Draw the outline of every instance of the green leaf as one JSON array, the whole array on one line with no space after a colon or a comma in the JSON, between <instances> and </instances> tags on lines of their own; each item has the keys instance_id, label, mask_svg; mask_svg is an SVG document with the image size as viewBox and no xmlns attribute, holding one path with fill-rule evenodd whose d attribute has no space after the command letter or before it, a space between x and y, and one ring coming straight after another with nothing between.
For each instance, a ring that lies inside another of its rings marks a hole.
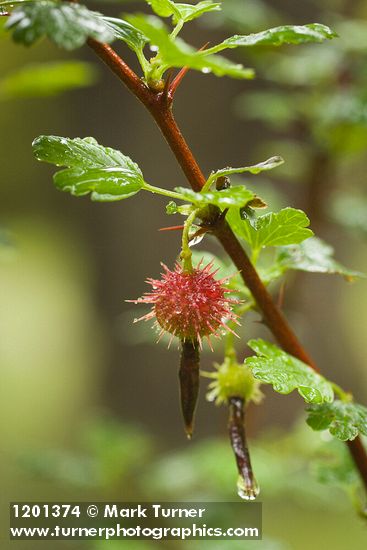
<instances>
[{"instance_id":1,"label":"green leaf","mask_svg":"<svg viewBox=\"0 0 367 550\"><path fill-rule=\"evenodd\" d=\"M184 21L184 22L188 22L202 16L206 13L213 11L221 11L221 4L217 2L213 2L210 0L204 0L195 5L191 4L179 3L175 5L180 14L180 19ZM174 18L177 23L178 18L175 14Z\"/></svg>"},{"instance_id":2,"label":"green leaf","mask_svg":"<svg viewBox=\"0 0 367 550\"><path fill-rule=\"evenodd\" d=\"M312 429L318 431L328 429L333 436L343 441L352 440L356 438L359 434L367 435L367 408L359 404L351 402L345 402L336 400L331 403L325 403L318 405L312 405L307 408L308 414L307 423Z\"/></svg>"},{"instance_id":3,"label":"green leaf","mask_svg":"<svg viewBox=\"0 0 367 550\"><path fill-rule=\"evenodd\" d=\"M210 11L217 11L221 9L221 4L210 0L204 0L196 4L176 3L169 0L145 0L151 7L155 13L161 17L170 17L172 16L175 23L181 21L184 23L192 20Z\"/></svg>"},{"instance_id":4,"label":"green leaf","mask_svg":"<svg viewBox=\"0 0 367 550\"><path fill-rule=\"evenodd\" d=\"M270 213L259 216L254 220L242 219L239 212L233 208L227 213L227 218L233 230L250 244L253 249L258 250L266 246L279 246L299 243L313 235L313 232L307 228L310 222L306 215L303 211L287 207L276 213Z\"/></svg>"},{"instance_id":5,"label":"green leaf","mask_svg":"<svg viewBox=\"0 0 367 550\"><path fill-rule=\"evenodd\" d=\"M203 52L197 51L179 38L172 38L163 22L159 19L153 16L148 16L140 15L128 17L129 22L136 28L140 30L148 39L152 46L158 47L158 52L157 57L152 60L151 70L153 79L159 80L164 72L168 69L172 67L180 68L187 67L206 73L211 72L217 76L230 76L234 78L245 79L253 78L254 74L253 69L246 69L240 64L236 64L220 56L214 55L207 55Z\"/></svg>"},{"instance_id":6,"label":"green leaf","mask_svg":"<svg viewBox=\"0 0 367 550\"><path fill-rule=\"evenodd\" d=\"M179 214L178 208L178 206L174 201L170 201L166 206L166 214L169 215Z\"/></svg>"},{"instance_id":7,"label":"green leaf","mask_svg":"<svg viewBox=\"0 0 367 550\"><path fill-rule=\"evenodd\" d=\"M156 14L161 17L169 17L174 14L179 15L179 11L176 7L175 3L170 0L145 0L151 7Z\"/></svg>"},{"instance_id":8,"label":"green leaf","mask_svg":"<svg viewBox=\"0 0 367 550\"><path fill-rule=\"evenodd\" d=\"M38 160L62 166L67 166L68 168L59 172L54 175L54 183L61 191L67 191L76 196L83 196L91 192L91 199L97 201L111 201L129 198L138 192L144 185L143 176L138 166L128 157L124 155L119 151L99 145L94 138L77 138L73 139L53 136L40 136L33 143L33 151Z\"/></svg>"},{"instance_id":9,"label":"green leaf","mask_svg":"<svg viewBox=\"0 0 367 550\"><path fill-rule=\"evenodd\" d=\"M193 191L189 189L181 187L176 188L175 191L179 193L188 200L195 203L199 207L203 207L210 204L223 208L236 207L240 208L244 206L255 197L254 193L244 186L237 186L219 191L210 191L201 193Z\"/></svg>"},{"instance_id":10,"label":"green leaf","mask_svg":"<svg viewBox=\"0 0 367 550\"><path fill-rule=\"evenodd\" d=\"M367 277L363 273L346 268L336 261L333 257L334 249L319 238L314 237L296 246L289 246L279 249L277 255L276 264L282 273L290 269L317 273L338 274L348 279L363 277Z\"/></svg>"},{"instance_id":11,"label":"green leaf","mask_svg":"<svg viewBox=\"0 0 367 550\"><path fill-rule=\"evenodd\" d=\"M166 206L166 213L169 215L180 214L186 216L187 216L192 212L193 206L192 204L177 205L174 201L170 201Z\"/></svg>"},{"instance_id":12,"label":"green leaf","mask_svg":"<svg viewBox=\"0 0 367 550\"><path fill-rule=\"evenodd\" d=\"M236 35L229 38L208 50L211 53L216 53L229 48L256 46L262 45L271 46L279 46L285 44L300 44L312 42L314 43L322 42L327 39L331 39L337 36L335 32L325 25L315 23L302 26L293 26L289 25L276 27L265 31L248 35Z\"/></svg>"},{"instance_id":13,"label":"green leaf","mask_svg":"<svg viewBox=\"0 0 367 550\"><path fill-rule=\"evenodd\" d=\"M9 7L14 7L12 6L17 5L25 3L33 2L36 0L0 0L0 7L1 5L2 9L5 9Z\"/></svg>"},{"instance_id":14,"label":"green leaf","mask_svg":"<svg viewBox=\"0 0 367 550\"><path fill-rule=\"evenodd\" d=\"M6 76L0 80L0 100L8 99L30 97L43 97L52 96L66 91L91 85L95 83L96 79L96 72L93 65L85 62L77 61L58 61L60 62L42 63L37 63L28 65L17 71Z\"/></svg>"},{"instance_id":15,"label":"green leaf","mask_svg":"<svg viewBox=\"0 0 367 550\"><path fill-rule=\"evenodd\" d=\"M333 401L333 392L332 385L323 377L316 372L310 367L301 361L281 350L276 346L260 339L256 340L250 340L248 343L249 347L256 352L257 357L250 357L245 360L245 364L250 367L255 377L263 382L272 384L275 391L282 394L288 394L297 389L298 392L307 403L328 403Z\"/></svg>"},{"instance_id":16,"label":"green leaf","mask_svg":"<svg viewBox=\"0 0 367 550\"><path fill-rule=\"evenodd\" d=\"M124 42L135 52L142 50L148 40L141 31L137 29L127 21L121 19L110 17L102 17L103 21L107 24L108 28L113 32L115 38Z\"/></svg>"},{"instance_id":17,"label":"green leaf","mask_svg":"<svg viewBox=\"0 0 367 550\"><path fill-rule=\"evenodd\" d=\"M13 40L28 46L45 36L58 46L68 50L72 50L81 46L85 43L89 36L103 42L111 42L114 38L113 31L98 13L88 10L85 6L75 3L46 0L34 2L25 3L14 10L7 22L6 28L12 31Z\"/></svg>"},{"instance_id":18,"label":"green leaf","mask_svg":"<svg viewBox=\"0 0 367 550\"><path fill-rule=\"evenodd\" d=\"M264 171L271 170L284 163L284 161L280 156L276 156L268 159L267 160L252 166L236 168L226 168L213 172L210 177L211 180L214 180L222 176L229 176L234 174L238 174L248 172L253 174L257 174Z\"/></svg>"}]
</instances>

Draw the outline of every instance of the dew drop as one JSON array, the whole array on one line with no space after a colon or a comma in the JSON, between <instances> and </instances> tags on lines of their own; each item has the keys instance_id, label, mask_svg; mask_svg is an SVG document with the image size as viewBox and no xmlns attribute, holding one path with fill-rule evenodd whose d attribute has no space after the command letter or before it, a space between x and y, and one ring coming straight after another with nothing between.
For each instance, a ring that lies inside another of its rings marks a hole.
<instances>
[{"instance_id":1,"label":"dew drop","mask_svg":"<svg viewBox=\"0 0 367 550\"><path fill-rule=\"evenodd\" d=\"M211 69L209 67L206 67L202 68L201 72L205 74L207 74L211 73Z\"/></svg>"},{"instance_id":2,"label":"dew drop","mask_svg":"<svg viewBox=\"0 0 367 550\"><path fill-rule=\"evenodd\" d=\"M158 46L154 45L150 45L150 47L149 48L151 52L158 52L159 49Z\"/></svg>"}]
</instances>

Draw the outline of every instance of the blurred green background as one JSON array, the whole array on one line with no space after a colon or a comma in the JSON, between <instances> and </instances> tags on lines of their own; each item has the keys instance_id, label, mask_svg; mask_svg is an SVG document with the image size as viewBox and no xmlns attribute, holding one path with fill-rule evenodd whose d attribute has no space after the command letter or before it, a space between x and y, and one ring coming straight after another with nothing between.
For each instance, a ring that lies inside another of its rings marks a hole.
<instances>
[{"instance_id":1,"label":"blurred green background","mask_svg":"<svg viewBox=\"0 0 367 550\"><path fill-rule=\"evenodd\" d=\"M93 550L150 549L154 543L9 543L7 539L8 501L25 500L142 500L235 499L236 469L226 439L226 412L206 402L204 380L193 442L185 442L178 403L177 373L178 351L152 344L149 326L131 327L137 311L123 300L140 296L145 290L144 278L160 274L160 260L172 266L179 248L179 234L156 232L161 227L172 223L165 215L165 199L141 194L126 203L100 204L62 194L51 185L52 168L36 163L29 144L37 135L94 136L100 143L120 149L138 162L150 183L170 187L186 184L183 177L156 127L143 109L86 47L69 55L44 42L29 50L15 45L0 32L0 119L1 159L0 224L0 392L1 548L85 548ZM254 51L233 57L258 70L255 82L237 81L193 73L187 76L177 96L174 112L205 173L225 165L253 164L271 155L282 155L287 163L269 179L255 180L261 194L275 208L288 204L306 210L315 233L335 247L338 261L366 273L367 200L365 183L367 135L367 1L309 0L295 4L289 1L224 0L224 12L189 26L184 37L197 46L235 32L248 33L281 23L303 24L316 20L337 29L340 38L325 45ZM254 547L269 550L317 548L324 544L337 550L366 548L366 529L342 485L351 493L356 483L342 445L330 443L296 421L303 409L298 396L279 397L266 390L263 406L250 408L247 425L252 441L254 469L263 491L265 541L248 544L217 542L158 543L165 547L227 549ZM342 278L308 274L287 277L284 305L289 321L324 373L365 403L367 380L365 357L367 285L363 281L348 285ZM47 96L40 77L11 76L32 64L79 59L94 65L68 65L53 74L55 96ZM252 316L245 325L246 339L256 334L271 338ZM67 74L71 89L77 81L88 87L58 94L57 85ZM121 4L102 2L89 4L112 15L121 13ZM206 371L218 356L206 353L202 362ZM118 45L126 60L136 67L130 52ZM124 3L123 9L145 8L140 3ZM327 460L333 464L332 474L324 473Z\"/></svg>"}]
</instances>

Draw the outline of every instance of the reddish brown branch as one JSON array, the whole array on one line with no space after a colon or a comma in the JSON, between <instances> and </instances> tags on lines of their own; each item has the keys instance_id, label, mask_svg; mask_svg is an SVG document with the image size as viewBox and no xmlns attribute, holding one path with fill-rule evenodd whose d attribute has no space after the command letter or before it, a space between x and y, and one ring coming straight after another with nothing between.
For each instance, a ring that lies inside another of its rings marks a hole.
<instances>
[{"instance_id":1,"label":"reddish brown branch","mask_svg":"<svg viewBox=\"0 0 367 550\"><path fill-rule=\"evenodd\" d=\"M287 352L311 366L314 370L318 371L318 369L313 361L302 346L293 332L284 316L273 300L270 294L265 286L262 282L256 270L250 261L246 253L226 222L216 232L216 236L236 266L241 272L242 278L254 297L259 308L263 315L264 321L275 337L282 348Z\"/></svg>"},{"instance_id":2,"label":"reddish brown branch","mask_svg":"<svg viewBox=\"0 0 367 550\"><path fill-rule=\"evenodd\" d=\"M128 88L144 105L151 113L175 156L192 188L196 191L200 191L206 180L192 152L181 133L176 123L166 96L149 89L111 47L89 38L88 44ZM314 369L318 370L315 364L301 344L282 313L273 300L241 245L224 219L214 227L214 233L240 272L245 283L251 292L262 314L267 325L282 348L289 353L306 363ZM359 437L347 443L352 457L367 490L367 455ZM212 220L207 220L209 225Z\"/></svg>"},{"instance_id":3,"label":"reddish brown branch","mask_svg":"<svg viewBox=\"0 0 367 550\"><path fill-rule=\"evenodd\" d=\"M169 101L172 102L175 94L182 81L190 69L190 67L183 67L179 72L173 81L171 85L170 83L168 94ZM209 42L206 43L206 44L201 47L198 51L202 51L208 46Z\"/></svg>"},{"instance_id":4,"label":"reddish brown branch","mask_svg":"<svg viewBox=\"0 0 367 550\"><path fill-rule=\"evenodd\" d=\"M108 66L127 87L140 101L146 105L151 101L152 93L149 89L135 73L119 56L109 45L100 43L94 39L90 38L88 40L88 44L95 52Z\"/></svg>"},{"instance_id":5,"label":"reddish brown branch","mask_svg":"<svg viewBox=\"0 0 367 550\"><path fill-rule=\"evenodd\" d=\"M183 79L189 71L189 67L183 67L179 72L173 81L169 88L169 97L172 102L173 99L175 94Z\"/></svg>"}]
</instances>

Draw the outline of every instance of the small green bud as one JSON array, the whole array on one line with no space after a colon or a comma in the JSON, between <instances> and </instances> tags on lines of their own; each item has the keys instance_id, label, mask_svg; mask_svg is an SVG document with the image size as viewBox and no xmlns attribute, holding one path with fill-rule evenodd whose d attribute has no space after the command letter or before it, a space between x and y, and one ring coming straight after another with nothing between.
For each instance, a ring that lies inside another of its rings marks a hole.
<instances>
[{"instance_id":1,"label":"small green bud","mask_svg":"<svg viewBox=\"0 0 367 550\"><path fill-rule=\"evenodd\" d=\"M260 389L260 382L254 378L250 369L243 364L239 364L230 357L226 357L222 365L214 364L216 371L211 373L205 372L201 374L214 380L209 385L209 391L207 395L208 401L215 401L216 405L228 404L229 399L233 397L238 397L243 399L246 403L250 401L257 403L261 401L263 395Z\"/></svg>"},{"instance_id":2,"label":"small green bud","mask_svg":"<svg viewBox=\"0 0 367 550\"><path fill-rule=\"evenodd\" d=\"M158 93L163 92L165 85L165 81L162 79L157 80L153 79L152 79L148 81L148 85L150 89Z\"/></svg>"}]
</instances>

